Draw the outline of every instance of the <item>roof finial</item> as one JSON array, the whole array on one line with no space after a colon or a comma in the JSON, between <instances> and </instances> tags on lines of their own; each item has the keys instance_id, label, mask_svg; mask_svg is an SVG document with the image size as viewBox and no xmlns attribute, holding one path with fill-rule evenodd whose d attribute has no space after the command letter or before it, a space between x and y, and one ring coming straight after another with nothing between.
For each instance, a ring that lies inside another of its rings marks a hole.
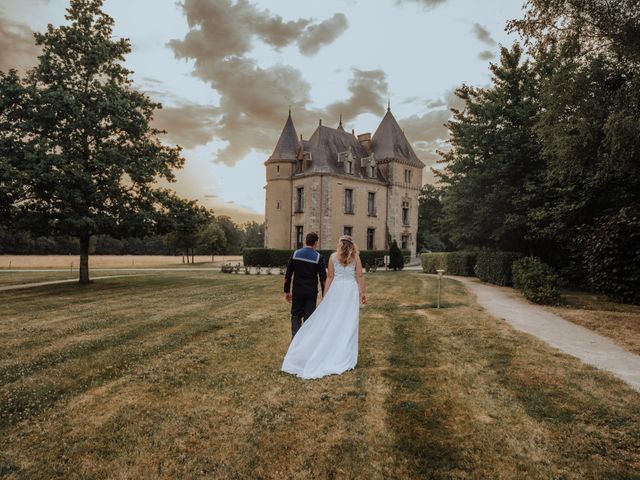
<instances>
[{"instance_id":1,"label":"roof finial","mask_svg":"<svg viewBox=\"0 0 640 480\"><path fill-rule=\"evenodd\" d=\"M390 112L390 95L388 98L388 112Z\"/></svg>"},{"instance_id":2,"label":"roof finial","mask_svg":"<svg viewBox=\"0 0 640 480\"><path fill-rule=\"evenodd\" d=\"M322 119L319 119L319 126L322 126Z\"/></svg>"},{"instance_id":3,"label":"roof finial","mask_svg":"<svg viewBox=\"0 0 640 480\"><path fill-rule=\"evenodd\" d=\"M342 125L342 113L340 113L340 117L339 124L340 128Z\"/></svg>"},{"instance_id":4,"label":"roof finial","mask_svg":"<svg viewBox=\"0 0 640 480\"><path fill-rule=\"evenodd\" d=\"M289 112L288 113L290 117L291 115L291 105L289 105Z\"/></svg>"}]
</instances>

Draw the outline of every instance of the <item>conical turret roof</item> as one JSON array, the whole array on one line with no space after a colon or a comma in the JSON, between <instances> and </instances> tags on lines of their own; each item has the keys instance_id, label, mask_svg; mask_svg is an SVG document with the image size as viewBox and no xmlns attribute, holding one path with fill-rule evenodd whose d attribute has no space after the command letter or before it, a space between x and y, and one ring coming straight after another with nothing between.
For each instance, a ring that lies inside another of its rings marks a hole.
<instances>
[{"instance_id":1,"label":"conical turret roof","mask_svg":"<svg viewBox=\"0 0 640 480\"><path fill-rule=\"evenodd\" d=\"M294 124L291 115L291 111L290 111L284 127L274 150L268 161L285 160L296 160L298 147L298 138Z\"/></svg>"},{"instance_id":2,"label":"conical turret roof","mask_svg":"<svg viewBox=\"0 0 640 480\"><path fill-rule=\"evenodd\" d=\"M389 108L373 136L372 141L372 148L377 161L395 159L416 167L422 168L426 166L417 156Z\"/></svg>"}]
</instances>

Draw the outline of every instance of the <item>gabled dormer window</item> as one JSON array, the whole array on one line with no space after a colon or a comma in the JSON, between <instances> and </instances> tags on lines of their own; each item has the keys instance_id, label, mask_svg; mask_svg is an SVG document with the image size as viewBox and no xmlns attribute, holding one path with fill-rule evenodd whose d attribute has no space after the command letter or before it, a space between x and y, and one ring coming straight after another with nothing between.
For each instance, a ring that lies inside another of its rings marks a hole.
<instances>
[{"instance_id":1,"label":"gabled dormer window","mask_svg":"<svg viewBox=\"0 0 640 480\"><path fill-rule=\"evenodd\" d=\"M346 161L345 165L345 169L346 173L351 174L353 173L353 161L354 160L350 159Z\"/></svg>"},{"instance_id":2,"label":"gabled dormer window","mask_svg":"<svg viewBox=\"0 0 640 480\"><path fill-rule=\"evenodd\" d=\"M369 168L369 177L371 178L375 178L376 176L376 167L375 165L371 165Z\"/></svg>"}]
</instances>

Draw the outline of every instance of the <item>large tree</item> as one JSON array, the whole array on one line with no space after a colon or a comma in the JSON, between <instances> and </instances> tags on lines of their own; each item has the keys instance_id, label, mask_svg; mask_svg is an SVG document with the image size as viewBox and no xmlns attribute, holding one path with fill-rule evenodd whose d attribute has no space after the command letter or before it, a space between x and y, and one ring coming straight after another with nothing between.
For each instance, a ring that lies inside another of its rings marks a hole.
<instances>
[{"instance_id":1,"label":"large tree","mask_svg":"<svg viewBox=\"0 0 640 480\"><path fill-rule=\"evenodd\" d=\"M19 219L19 227L45 233L65 234L77 237L80 243L80 283L89 283L88 255L91 236L99 234L122 235L142 235L157 226L165 205L178 202L169 191L157 188L158 179L174 180L173 169L183 166L180 148L164 146L156 137L162 132L150 126L154 111L161 106L133 88L129 70L124 67L125 55L131 51L129 39L113 39L113 19L102 11L102 0L71 0L66 16L67 24L57 27L49 25L47 32L35 34L36 44L43 48L38 64L22 78L14 71L0 74L0 97L2 101L0 116L0 214L7 219Z\"/></svg>"},{"instance_id":2,"label":"large tree","mask_svg":"<svg viewBox=\"0 0 640 480\"><path fill-rule=\"evenodd\" d=\"M422 187L419 196L418 219L417 244L418 251L426 250L435 251L446 251L448 243L446 239L446 235L442 230L441 224L443 215L442 194L442 190L433 185L427 184Z\"/></svg>"},{"instance_id":3,"label":"large tree","mask_svg":"<svg viewBox=\"0 0 640 480\"><path fill-rule=\"evenodd\" d=\"M451 134L451 150L441 154L447 167L442 171L436 172L443 186L443 228L457 248L484 247L505 250L529 251L535 247L535 242L527 238L530 208L540 202L543 196L539 188L544 169L540 154L540 145L534 133L538 112L537 80L534 70L528 61L522 59L523 51L516 43L511 49L501 48L500 63L491 65L492 85L486 88L462 86L455 94L466 102L463 110L453 110L455 116L447 123Z\"/></svg>"},{"instance_id":4,"label":"large tree","mask_svg":"<svg viewBox=\"0 0 640 480\"><path fill-rule=\"evenodd\" d=\"M575 264L584 266L584 272L578 271L578 279L585 276L599 289L625 299L630 297L619 294L619 285L628 285L629 290L640 289L635 273L640 269L640 255L628 248L628 239L639 236L637 217L640 211L640 73L640 2L636 0L530 0L526 3L524 18L510 22L509 27L523 36L540 74L540 113L535 129L542 146L542 154L548 166L546 181L546 204L532 210L532 234L555 243L565 249L572 247L571 256ZM607 245L607 261L598 250L597 245ZM607 276L608 282L604 283L597 278L596 271ZM613 265L625 265L630 268L617 268Z\"/></svg>"}]
</instances>

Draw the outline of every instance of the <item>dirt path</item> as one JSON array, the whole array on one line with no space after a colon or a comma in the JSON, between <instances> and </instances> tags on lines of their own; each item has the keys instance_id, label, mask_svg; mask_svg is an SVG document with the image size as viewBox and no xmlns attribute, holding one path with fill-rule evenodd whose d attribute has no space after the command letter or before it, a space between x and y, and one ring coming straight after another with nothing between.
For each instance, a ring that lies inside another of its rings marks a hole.
<instances>
[{"instance_id":1,"label":"dirt path","mask_svg":"<svg viewBox=\"0 0 640 480\"><path fill-rule=\"evenodd\" d=\"M491 315L503 319L515 328L535 336L563 352L579 358L586 363L609 372L628 383L636 390L640 390L640 356L625 350L608 338L566 320L541 308L526 302L512 289L484 283L474 278L449 276L463 284L476 295L478 303Z\"/></svg>"}]
</instances>

